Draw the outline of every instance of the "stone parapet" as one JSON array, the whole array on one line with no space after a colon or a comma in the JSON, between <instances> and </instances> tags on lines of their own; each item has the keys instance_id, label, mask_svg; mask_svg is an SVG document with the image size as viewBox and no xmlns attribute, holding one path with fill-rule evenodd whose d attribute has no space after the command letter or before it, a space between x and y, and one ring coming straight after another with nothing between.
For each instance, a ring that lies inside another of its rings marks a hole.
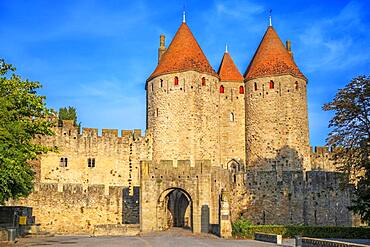
<instances>
[{"instance_id":1,"label":"stone parapet","mask_svg":"<svg viewBox=\"0 0 370 247\"><path fill-rule=\"evenodd\" d=\"M295 246L304 247L314 247L318 246L323 247L368 247L369 245L358 244L346 242L336 241L332 240L328 240L313 238L302 237L301 240L301 245L297 245Z\"/></svg>"},{"instance_id":2,"label":"stone parapet","mask_svg":"<svg viewBox=\"0 0 370 247\"><path fill-rule=\"evenodd\" d=\"M259 233L255 233L254 235L254 239L260 241L275 243L275 244L282 245L282 235L273 234Z\"/></svg>"}]
</instances>

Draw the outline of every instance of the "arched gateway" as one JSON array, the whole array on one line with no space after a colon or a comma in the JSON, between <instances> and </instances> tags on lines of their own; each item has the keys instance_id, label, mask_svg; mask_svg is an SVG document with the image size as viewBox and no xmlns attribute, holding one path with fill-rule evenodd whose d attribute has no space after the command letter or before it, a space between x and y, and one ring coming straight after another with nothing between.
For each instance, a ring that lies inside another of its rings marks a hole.
<instances>
[{"instance_id":1,"label":"arched gateway","mask_svg":"<svg viewBox=\"0 0 370 247\"><path fill-rule=\"evenodd\" d=\"M228 171L220 167L212 167L209 161L200 161L196 162L195 166L190 166L189 162L177 162L177 166L174 166L172 161L163 161L159 164L152 164L151 161L141 161L140 184L140 228L142 232L160 231L173 227L180 227L189 228L193 233L210 232L225 236L224 225L222 222L230 220L228 209L225 211L221 203L221 194L223 190L228 189L229 181ZM230 233L232 228L228 228Z\"/></svg>"},{"instance_id":2,"label":"arched gateway","mask_svg":"<svg viewBox=\"0 0 370 247\"><path fill-rule=\"evenodd\" d=\"M185 228L192 229L192 217L193 211L192 204L192 200L188 192L181 188L170 188L163 191L159 196L156 209L157 213L157 217L158 229L162 230L167 229L173 227L181 227Z\"/></svg>"}]
</instances>

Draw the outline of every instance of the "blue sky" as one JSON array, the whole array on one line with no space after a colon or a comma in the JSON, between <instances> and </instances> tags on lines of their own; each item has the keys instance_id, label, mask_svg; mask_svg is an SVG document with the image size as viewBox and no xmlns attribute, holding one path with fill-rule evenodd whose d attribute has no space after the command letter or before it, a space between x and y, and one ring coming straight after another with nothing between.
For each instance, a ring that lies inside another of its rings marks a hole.
<instances>
[{"instance_id":1,"label":"blue sky","mask_svg":"<svg viewBox=\"0 0 370 247\"><path fill-rule=\"evenodd\" d=\"M187 12L187 22L214 69L217 70L224 51L225 43L229 45L229 51L240 71L244 73L267 27L269 8L273 10L273 25L283 41L290 38L296 63L309 80L308 87L308 98L311 145L323 145L328 131L327 125L332 115L321 110L321 106L332 99L338 89L342 87L355 76L365 74L369 75L370 61L370 1L286 1L244 1L238 0L192 1L188 0L168 1L119 1L107 0L95 1L91 0L41 1L10 1L0 0L0 56L17 67L17 73L28 79L41 82L44 86L40 93L47 96L47 105L56 109L65 106L75 106L83 126L89 127L127 129L140 128L145 130L145 81L155 68L157 61L157 51L160 33L165 34L167 46L181 23L183 5Z\"/></svg>"}]
</instances>

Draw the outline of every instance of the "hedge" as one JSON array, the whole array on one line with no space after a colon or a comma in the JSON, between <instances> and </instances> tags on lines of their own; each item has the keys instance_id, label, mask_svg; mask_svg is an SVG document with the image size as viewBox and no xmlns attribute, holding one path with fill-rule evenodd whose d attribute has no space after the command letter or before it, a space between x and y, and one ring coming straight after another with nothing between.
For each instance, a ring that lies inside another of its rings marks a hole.
<instances>
[{"instance_id":1,"label":"hedge","mask_svg":"<svg viewBox=\"0 0 370 247\"><path fill-rule=\"evenodd\" d=\"M356 239L370 239L370 227L352 227L330 226L312 226L290 225L249 225L240 227L240 225L233 224L233 234L235 237L246 238L252 238L256 232L283 235L284 238L292 238L297 235L306 237L319 238L333 238Z\"/></svg>"}]
</instances>

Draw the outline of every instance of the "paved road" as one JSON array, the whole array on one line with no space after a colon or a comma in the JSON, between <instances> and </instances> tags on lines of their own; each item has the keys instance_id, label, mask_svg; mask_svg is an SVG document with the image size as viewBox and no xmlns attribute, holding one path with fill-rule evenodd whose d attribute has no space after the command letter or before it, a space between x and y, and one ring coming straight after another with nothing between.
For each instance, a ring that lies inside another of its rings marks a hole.
<instances>
[{"instance_id":1,"label":"paved road","mask_svg":"<svg viewBox=\"0 0 370 247\"><path fill-rule=\"evenodd\" d=\"M184 247L189 246L194 247L199 246L203 247L210 246L222 247L226 246L231 247L255 247L276 246L278 245L251 240L229 240L221 239L209 234L195 235L187 231L176 229L164 232L153 233L140 236L130 237L125 237L121 236L117 237L100 237L78 236L61 236L38 238L28 238L20 239L14 246L25 246L29 247L34 246L46 246L65 247L69 246L96 247L107 247L124 246L137 247L141 246L148 247ZM284 245L287 246L294 246L292 245Z\"/></svg>"},{"instance_id":2,"label":"paved road","mask_svg":"<svg viewBox=\"0 0 370 247\"><path fill-rule=\"evenodd\" d=\"M18 247L22 246L27 247L35 246L60 247L78 246L85 247L109 247L122 246L137 247L141 246L148 247L186 247L188 246L195 247L199 246L204 247L212 246L219 247L229 246L227 247L259 247L278 246L278 245L252 240L228 240L222 239L210 234L200 234L196 235L187 230L176 228L174 228L168 231L152 233L139 236L130 237L118 236L95 237L85 236L60 236L48 237L24 238L18 239L17 244L6 246ZM366 244L370 244L370 239L365 240L342 240L345 241ZM283 246L288 247L294 246L294 241L291 239L286 239ZM1 242L0 245L2 247Z\"/></svg>"}]
</instances>

